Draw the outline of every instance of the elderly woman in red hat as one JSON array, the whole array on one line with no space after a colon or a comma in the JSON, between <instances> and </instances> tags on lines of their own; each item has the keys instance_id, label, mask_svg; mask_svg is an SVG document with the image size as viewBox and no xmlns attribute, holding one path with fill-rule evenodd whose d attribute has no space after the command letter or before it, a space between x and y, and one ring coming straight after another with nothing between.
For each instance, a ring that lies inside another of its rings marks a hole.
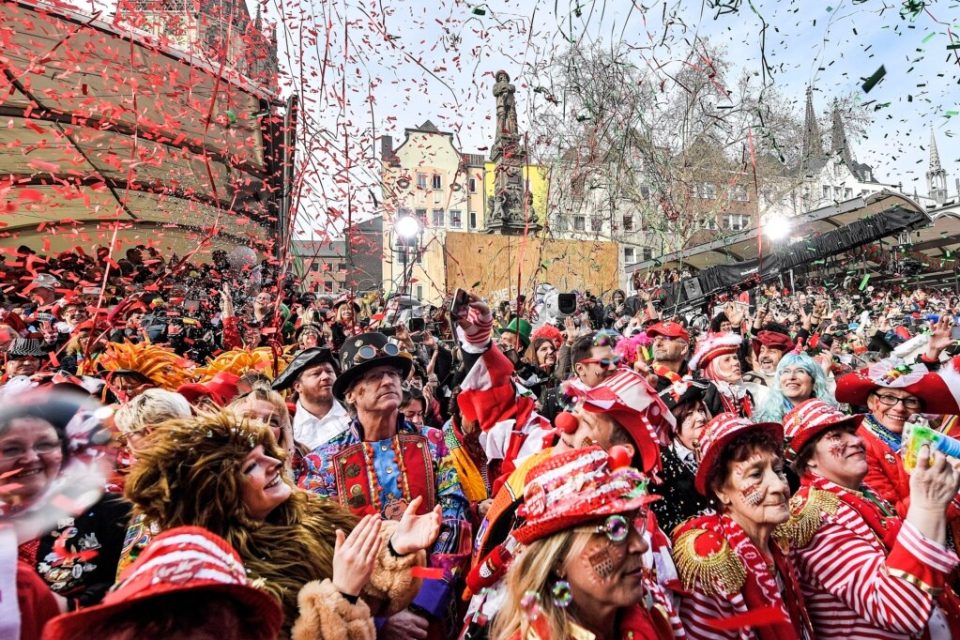
<instances>
[{"instance_id":1,"label":"elderly woman in red hat","mask_svg":"<svg viewBox=\"0 0 960 640\"><path fill-rule=\"evenodd\" d=\"M706 425L701 442L702 457L695 478L697 492L715 500L719 512L690 519L674 531L674 556L685 592L681 599L680 615L687 633L691 638L782 640L796 640L813 637L796 574L788 556L774 540L774 530L789 518L789 489L784 472L782 453L783 431L778 423L752 423L733 414L719 414Z\"/></svg>"},{"instance_id":2,"label":"elderly woman in red hat","mask_svg":"<svg viewBox=\"0 0 960 640\"><path fill-rule=\"evenodd\" d=\"M712 414L733 413L749 419L758 403L747 384L743 382L742 367L739 355L742 339L739 335L731 333L710 334L700 343L689 364L690 371L699 371L699 375L712 383L713 388L707 394L706 401Z\"/></svg>"},{"instance_id":3,"label":"elderly woman in red hat","mask_svg":"<svg viewBox=\"0 0 960 640\"><path fill-rule=\"evenodd\" d=\"M789 544L817 638L960 638L960 610L956 594L946 584L946 576L958 563L957 555L947 546L945 510L960 487L960 473L940 455L921 450L922 463L910 475L911 502L905 519L901 520L890 505L862 484L870 465L857 427L865 417L846 415L821 400L811 399L790 410L784 422L787 439L786 456L800 477L801 486L791 502L791 518L778 532Z\"/></svg>"},{"instance_id":4,"label":"elderly woman in red hat","mask_svg":"<svg viewBox=\"0 0 960 640\"><path fill-rule=\"evenodd\" d=\"M643 563L648 547L644 534L647 518L646 505L651 499L644 490L643 476L599 447L593 446L553 456L530 470L521 515L525 521L513 534L524 547L506 576L507 596L490 632L493 639L558 640L565 638L588 638L598 640L628 638L664 639L683 637L683 630L668 598L645 591L645 576L653 569Z\"/></svg>"},{"instance_id":5,"label":"elderly woman in red hat","mask_svg":"<svg viewBox=\"0 0 960 640\"><path fill-rule=\"evenodd\" d=\"M882 498L892 504L900 517L905 517L909 508L910 478L904 468L901 452L901 437L905 423L915 414L960 414L956 401L940 375L928 372L924 364L910 365L891 358L838 378L835 397L840 402L868 409L858 430L866 450L868 469L864 482ZM956 505L950 509L952 519L960 512Z\"/></svg>"}]
</instances>

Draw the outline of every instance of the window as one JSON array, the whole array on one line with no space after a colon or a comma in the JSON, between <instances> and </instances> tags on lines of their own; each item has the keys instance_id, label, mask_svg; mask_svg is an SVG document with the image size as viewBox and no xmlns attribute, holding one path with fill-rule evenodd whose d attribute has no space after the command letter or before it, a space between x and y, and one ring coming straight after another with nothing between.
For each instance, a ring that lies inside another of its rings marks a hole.
<instances>
[{"instance_id":1,"label":"window","mask_svg":"<svg viewBox=\"0 0 960 640\"><path fill-rule=\"evenodd\" d=\"M654 255L654 250L649 247L642 247L641 252L642 260L647 261L653 259Z\"/></svg>"},{"instance_id":2,"label":"window","mask_svg":"<svg viewBox=\"0 0 960 640\"><path fill-rule=\"evenodd\" d=\"M444 210L442 209L433 209L432 214L432 227L443 227L445 219Z\"/></svg>"},{"instance_id":3,"label":"window","mask_svg":"<svg viewBox=\"0 0 960 640\"><path fill-rule=\"evenodd\" d=\"M417 285L416 288L416 296L417 300L422 300L423 294L422 285Z\"/></svg>"},{"instance_id":4,"label":"window","mask_svg":"<svg viewBox=\"0 0 960 640\"><path fill-rule=\"evenodd\" d=\"M632 232L634 229L634 219L632 214L625 214L623 217L622 231L627 232Z\"/></svg>"},{"instance_id":5,"label":"window","mask_svg":"<svg viewBox=\"0 0 960 640\"><path fill-rule=\"evenodd\" d=\"M822 193L824 198L830 198L831 196L831 189L829 186L825 185L822 188Z\"/></svg>"},{"instance_id":6,"label":"window","mask_svg":"<svg viewBox=\"0 0 960 640\"><path fill-rule=\"evenodd\" d=\"M603 224L603 219L599 216L595 215L591 217L591 228L592 232L598 233L602 230Z\"/></svg>"},{"instance_id":7,"label":"window","mask_svg":"<svg viewBox=\"0 0 960 640\"><path fill-rule=\"evenodd\" d=\"M469 178L468 181L468 188L470 193L476 193L476 178Z\"/></svg>"},{"instance_id":8,"label":"window","mask_svg":"<svg viewBox=\"0 0 960 640\"><path fill-rule=\"evenodd\" d=\"M426 224L427 218L427 213L426 209L416 209L415 214L418 219L421 223Z\"/></svg>"},{"instance_id":9,"label":"window","mask_svg":"<svg viewBox=\"0 0 960 640\"><path fill-rule=\"evenodd\" d=\"M748 202L749 198L746 186L737 184L738 185L732 185L729 190L729 199L733 201Z\"/></svg>"},{"instance_id":10,"label":"window","mask_svg":"<svg viewBox=\"0 0 960 640\"><path fill-rule=\"evenodd\" d=\"M462 212L458 210L450 210L450 222L449 226L452 228L458 229L462 228Z\"/></svg>"},{"instance_id":11,"label":"window","mask_svg":"<svg viewBox=\"0 0 960 640\"><path fill-rule=\"evenodd\" d=\"M438 190L442 188L442 177L438 174L433 174L432 179L432 187L434 190Z\"/></svg>"},{"instance_id":12,"label":"window","mask_svg":"<svg viewBox=\"0 0 960 640\"><path fill-rule=\"evenodd\" d=\"M580 215L575 215L573 218L573 227L574 231L585 231L585 225L586 221L584 216Z\"/></svg>"},{"instance_id":13,"label":"window","mask_svg":"<svg viewBox=\"0 0 960 640\"><path fill-rule=\"evenodd\" d=\"M744 214L729 214L728 219L729 230L738 231L745 229L749 226L749 216Z\"/></svg>"},{"instance_id":14,"label":"window","mask_svg":"<svg viewBox=\"0 0 960 640\"><path fill-rule=\"evenodd\" d=\"M624 247L624 264L627 265L635 263L635 249L632 247Z\"/></svg>"},{"instance_id":15,"label":"window","mask_svg":"<svg viewBox=\"0 0 960 640\"><path fill-rule=\"evenodd\" d=\"M835 187L834 190L834 196L836 200L840 200L842 197L842 191L841 187Z\"/></svg>"},{"instance_id":16,"label":"window","mask_svg":"<svg viewBox=\"0 0 960 640\"><path fill-rule=\"evenodd\" d=\"M474 230L477 226L477 211L469 211L469 228Z\"/></svg>"},{"instance_id":17,"label":"window","mask_svg":"<svg viewBox=\"0 0 960 640\"><path fill-rule=\"evenodd\" d=\"M310 270L314 272L319 272L320 270L320 263L316 261L311 264Z\"/></svg>"},{"instance_id":18,"label":"window","mask_svg":"<svg viewBox=\"0 0 960 640\"><path fill-rule=\"evenodd\" d=\"M851 199L853 196L853 189L851 188L845 188L844 191L844 198L847 199Z\"/></svg>"},{"instance_id":19,"label":"window","mask_svg":"<svg viewBox=\"0 0 960 640\"><path fill-rule=\"evenodd\" d=\"M640 193L642 198L646 200L650 198L650 190L649 186L643 184L640 188Z\"/></svg>"},{"instance_id":20,"label":"window","mask_svg":"<svg viewBox=\"0 0 960 640\"><path fill-rule=\"evenodd\" d=\"M564 232L568 230L568 222L566 216L559 214L556 217L556 231Z\"/></svg>"},{"instance_id":21,"label":"window","mask_svg":"<svg viewBox=\"0 0 960 640\"><path fill-rule=\"evenodd\" d=\"M427 186L427 178L426 174L418 173L417 176L417 188L426 190Z\"/></svg>"},{"instance_id":22,"label":"window","mask_svg":"<svg viewBox=\"0 0 960 640\"><path fill-rule=\"evenodd\" d=\"M324 287L325 291L330 292L334 290L334 282L327 279L324 283Z\"/></svg>"},{"instance_id":23,"label":"window","mask_svg":"<svg viewBox=\"0 0 960 640\"><path fill-rule=\"evenodd\" d=\"M717 195L717 189L714 183L705 182L698 185L697 196L703 199L716 199Z\"/></svg>"},{"instance_id":24,"label":"window","mask_svg":"<svg viewBox=\"0 0 960 640\"><path fill-rule=\"evenodd\" d=\"M714 231L718 229L717 219L711 215L703 220L703 228L708 230L712 230Z\"/></svg>"}]
</instances>

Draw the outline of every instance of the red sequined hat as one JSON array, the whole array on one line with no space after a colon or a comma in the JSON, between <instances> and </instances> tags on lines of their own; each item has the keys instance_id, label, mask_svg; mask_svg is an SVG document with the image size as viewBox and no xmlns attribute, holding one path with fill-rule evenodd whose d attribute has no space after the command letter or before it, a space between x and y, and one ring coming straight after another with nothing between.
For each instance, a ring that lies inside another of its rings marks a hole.
<instances>
[{"instance_id":1,"label":"red sequined hat","mask_svg":"<svg viewBox=\"0 0 960 640\"><path fill-rule=\"evenodd\" d=\"M826 431L836 427L847 426L858 427L864 417L863 415L848 415L843 413L836 408L817 398L812 398L797 405L784 416L783 424L785 441L785 459L789 462L793 462L799 453L807 443Z\"/></svg>"},{"instance_id":2,"label":"red sequined hat","mask_svg":"<svg viewBox=\"0 0 960 640\"><path fill-rule=\"evenodd\" d=\"M530 469L524 491L524 501L516 513L524 519L524 524L512 533L518 542L526 544L583 523L602 519L607 516L634 511L658 498L646 493L643 483L643 477L637 470L627 467L612 469L611 456L597 445L556 454Z\"/></svg>"},{"instance_id":3,"label":"red sequined hat","mask_svg":"<svg viewBox=\"0 0 960 640\"><path fill-rule=\"evenodd\" d=\"M837 381L835 396L838 401L858 406L866 406L869 395L879 389L901 389L919 398L924 403L920 413L947 415L955 415L960 413L957 400L952 392L949 384L945 380L948 376L930 373L923 364L910 365L889 357L868 367L840 377ZM944 367L949 369L952 363L947 363Z\"/></svg>"},{"instance_id":4,"label":"red sequined hat","mask_svg":"<svg viewBox=\"0 0 960 640\"><path fill-rule=\"evenodd\" d=\"M738 436L753 430L765 430L772 434L776 440L783 441L783 427L778 423L773 422L763 423L754 423L735 414L729 413L721 413L710 420L705 426L700 440L701 458L695 477L695 487L701 495L708 496L707 480L711 470L717 463L719 457L726 445Z\"/></svg>"},{"instance_id":5,"label":"red sequined hat","mask_svg":"<svg viewBox=\"0 0 960 640\"><path fill-rule=\"evenodd\" d=\"M722 355L733 354L738 352L743 339L737 334L728 332L710 334L700 343L689 363L689 369L692 371L705 368L714 359Z\"/></svg>"},{"instance_id":6,"label":"red sequined hat","mask_svg":"<svg viewBox=\"0 0 960 640\"><path fill-rule=\"evenodd\" d=\"M264 640L275 638L280 632L283 616L279 601L269 594L250 585L243 565L236 551L222 538L200 527L178 527L162 533L152 540L134 564L125 571L120 581L104 599L102 604L59 616L47 623L44 630L44 640L79 637L84 630L118 615L131 606L159 596L182 592L214 591L232 597L242 608L255 612L253 618L260 621L258 637Z\"/></svg>"}]
</instances>

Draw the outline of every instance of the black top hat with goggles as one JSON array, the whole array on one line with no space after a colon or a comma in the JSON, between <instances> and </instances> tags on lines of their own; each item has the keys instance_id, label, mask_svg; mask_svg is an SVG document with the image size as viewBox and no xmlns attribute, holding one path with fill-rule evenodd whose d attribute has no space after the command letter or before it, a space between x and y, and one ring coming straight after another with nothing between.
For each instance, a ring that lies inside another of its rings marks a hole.
<instances>
[{"instance_id":1,"label":"black top hat with goggles","mask_svg":"<svg viewBox=\"0 0 960 640\"><path fill-rule=\"evenodd\" d=\"M398 346L390 342L386 335L376 332L361 334L346 340L340 351L340 361L342 373L333 384L333 394L338 400L343 400L347 390L368 371L379 366L393 366L399 370L402 380L406 378L412 367L412 359L409 355L403 354Z\"/></svg>"}]
</instances>

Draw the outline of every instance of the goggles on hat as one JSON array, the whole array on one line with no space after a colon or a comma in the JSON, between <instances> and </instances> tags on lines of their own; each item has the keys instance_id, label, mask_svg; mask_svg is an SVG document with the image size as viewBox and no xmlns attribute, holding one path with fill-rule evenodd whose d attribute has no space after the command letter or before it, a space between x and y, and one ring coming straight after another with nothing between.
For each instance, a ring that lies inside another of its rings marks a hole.
<instances>
[{"instance_id":1,"label":"goggles on hat","mask_svg":"<svg viewBox=\"0 0 960 640\"><path fill-rule=\"evenodd\" d=\"M377 348L371 345L365 345L359 348L353 358L354 365L374 359L379 356L386 356L391 357L399 355L400 351L399 347L392 343L387 343L381 348Z\"/></svg>"}]
</instances>

